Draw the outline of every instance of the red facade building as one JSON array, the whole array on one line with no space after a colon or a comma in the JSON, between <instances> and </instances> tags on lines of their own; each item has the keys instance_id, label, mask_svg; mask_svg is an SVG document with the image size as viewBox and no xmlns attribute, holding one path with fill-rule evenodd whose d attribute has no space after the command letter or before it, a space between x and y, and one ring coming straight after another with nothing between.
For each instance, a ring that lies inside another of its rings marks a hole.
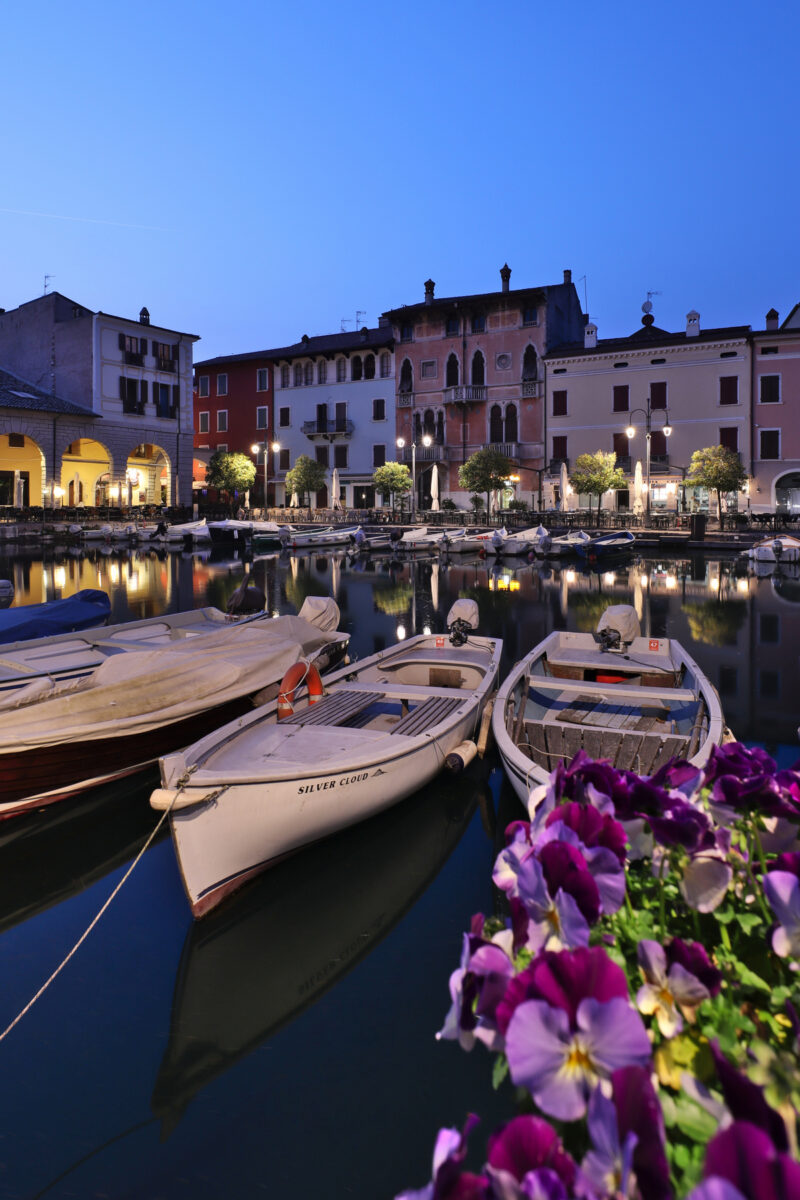
<instances>
[{"instance_id":1,"label":"red facade building","mask_svg":"<svg viewBox=\"0 0 800 1200\"><path fill-rule=\"evenodd\" d=\"M267 468L268 504L274 503L274 480L272 454L264 454L274 436L273 413L273 367L265 351L219 357L195 363L194 390L194 490L202 492L205 478L205 465L215 451L240 452L253 458L258 469L251 500L255 505L264 506L265 464ZM260 445L258 455L253 454L252 445Z\"/></svg>"}]
</instances>

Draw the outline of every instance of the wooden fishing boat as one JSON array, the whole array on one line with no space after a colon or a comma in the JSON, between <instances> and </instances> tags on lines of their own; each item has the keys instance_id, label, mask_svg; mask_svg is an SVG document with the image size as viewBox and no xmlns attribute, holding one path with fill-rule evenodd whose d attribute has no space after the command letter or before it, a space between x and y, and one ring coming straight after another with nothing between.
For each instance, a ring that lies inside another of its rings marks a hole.
<instances>
[{"instance_id":1,"label":"wooden fishing boat","mask_svg":"<svg viewBox=\"0 0 800 1200\"><path fill-rule=\"evenodd\" d=\"M346 527L331 526L318 529L302 531L295 531L285 536L282 540L282 545L289 550L327 548L339 546L344 548L352 544L352 539L361 527L355 525Z\"/></svg>"},{"instance_id":2,"label":"wooden fishing boat","mask_svg":"<svg viewBox=\"0 0 800 1200\"><path fill-rule=\"evenodd\" d=\"M590 561L604 559L630 552L635 546L635 536L629 529L609 531L590 538L576 547L579 556L584 557Z\"/></svg>"},{"instance_id":3,"label":"wooden fishing boat","mask_svg":"<svg viewBox=\"0 0 800 1200\"><path fill-rule=\"evenodd\" d=\"M447 618L451 636L420 635L330 675L324 697L307 696L295 711L285 712L290 685L282 682L280 701L242 718L161 761L162 786L150 800L156 810L169 810L172 834L184 884L195 917L202 916L240 885L286 855L395 804L420 788L441 770L447 757L476 734L484 707L496 680L502 644L499 640L473 636L478 610L474 601L459 600ZM475 755L474 741L460 751L462 762ZM320 691L312 677L307 691Z\"/></svg>"},{"instance_id":4,"label":"wooden fishing boat","mask_svg":"<svg viewBox=\"0 0 800 1200\"><path fill-rule=\"evenodd\" d=\"M800 562L800 538L790 535L775 535L760 540L747 550L742 552L745 557L757 562L788 563Z\"/></svg>"},{"instance_id":5,"label":"wooden fishing boat","mask_svg":"<svg viewBox=\"0 0 800 1200\"><path fill-rule=\"evenodd\" d=\"M564 557L578 553L580 548L590 540L588 534L582 530L570 530L566 533L555 537L548 535L541 538L533 547L536 555L549 558Z\"/></svg>"},{"instance_id":6,"label":"wooden fishing boat","mask_svg":"<svg viewBox=\"0 0 800 1200\"><path fill-rule=\"evenodd\" d=\"M134 647L115 642L119 653L111 653L88 675L71 679L41 677L0 697L0 819L45 806L103 783L141 770L164 755L275 696L284 673L302 655L311 656L321 670L342 662L350 636L333 632L340 613L332 599L311 598L316 601L303 615L233 623L195 637L188 636L155 644L144 639Z\"/></svg>"},{"instance_id":7,"label":"wooden fishing boat","mask_svg":"<svg viewBox=\"0 0 800 1200\"><path fill-rule=\"evenodd\" d=\"M477 554L487 549L492 535L487 533L472 533L466 530L458 531L446 531L438 538L438 547L441 553L454 554Z\"/></svg>"},{"instance_id":8,"label":"wooden fishing boat","mask_svg":"<svg viewBox=\"0 0 800 1200\"><path fill-rule=\"evenodd\" d=\"M280 548L284 540L295 532L290 525L280 525L273 521L228 519L207 523L212 546L233 548L257 541L261 548Z\"/></svg>"},{"instance_id":9,"label":"wooden fishing boat","mask_svg":"<svg viewBox=\"0 0 800 1200\"><path fill-rule=\"evenodd\" d=\"M727 735L718 694L683 646L673 639L641 637L635 611L627 605L609 607L599 621L597 634L554 631L513 668L499 690L493 713L493 732L507 773L519 797L526 803L532 787L544 783L559 763L568 763L579 750L642 775L649 775L676 756L701 766L714 746L721 744Z\"/></svg>"},{"instance_id":10,"label":"wooden fishing boat","mask_svg":"<svg viewBox=\"0 0 800 1200\"><path fill-rule=\"evenodd\" d=\"M526 556L534 552L543 539L549 536L547 529L540 525L503 537L499 542L492 538L492 549L497 556L502 557Z\"/></svg>"},{"instance_id":11,"label":"wooden fishing boat","mask_svg":"<svg viewBox=\"0 0 800 1200\"><path fill-rule=\"evenodd\" d=\"M110 598L106 592L95 589L83 589L66 598L52 600L43 603L11 607L0 610L0 643L4 644L25 641L51 635L65 634L98 626L107 620L111 607Z\"/></svg>"}]
</instances>

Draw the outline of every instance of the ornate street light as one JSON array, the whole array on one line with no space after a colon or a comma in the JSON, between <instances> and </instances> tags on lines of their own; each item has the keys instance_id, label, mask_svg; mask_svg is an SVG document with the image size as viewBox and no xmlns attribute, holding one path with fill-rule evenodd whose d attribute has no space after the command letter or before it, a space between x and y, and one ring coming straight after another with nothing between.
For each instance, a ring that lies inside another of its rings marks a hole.
<instances>
[{"instance_id":1,"label":"ornate street light","mask_svg":"<svg viewBox=\"0 0 800 1200\"><path fill-rule=\"evenodd\" d=\"M264 506L265 512L268 508L268 493L267 489L268 477L268 457L270 450L276 453L280 451L281 447L279 442L274 441L269 445L266 432L264 444L251 444L251 452L258 458L259 453L263 450L264 456Z\"/></svg>"},{"instance_id":2,"label":"ornate street light","mask_svg":"<svg viewBox=\"0 0 800 1200\"><path fill-rule=\"evenodd\" d=\"M651 462L651 439L652 429L651 424L652 412L651 401L649 397L646 402L646 408L637 407L630 411L631 418L636 413L641 413L645 418L646 456L646 517L649 525L651 509L651 488L650 484ZM662 428L665 437L669 437L673 431L669 423L668 408L655 410L662 412L664 421ZM635 436L636 430L633 424L629 424L625 432L629 440Z\"/></svg>"},{"instance_id":3,"label":"ornate street light","mask_svg":"<svg viewBox=\"0 0 800 1200\"><path fill-rule=\"evenodd\" d=\"M415 441L411 441L412 463L412 507L411 512L412 522L414 521L416 512L416 453L417 445ZM422 445L427 448L432 444L433 440L430 435L425 434L422 438ZM401 449L406 445L405 439L401 437L396 440L397 447Z\"/></svg>"}]
</instances>

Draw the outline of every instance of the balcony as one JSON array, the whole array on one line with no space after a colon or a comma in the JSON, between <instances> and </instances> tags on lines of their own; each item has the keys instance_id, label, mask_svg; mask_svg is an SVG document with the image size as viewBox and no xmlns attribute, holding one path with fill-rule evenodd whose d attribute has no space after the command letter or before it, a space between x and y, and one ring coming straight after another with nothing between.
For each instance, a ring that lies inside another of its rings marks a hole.
<instances>
[{"instance_id":1,"label":"balcony","mask_svg":"<svg viewBox=\"0 0 800 1200\"><path fill-rule=\"evenodd\" d=\"M327 420L317 419L302 423L302 433L311 440L325 439L331 442L352 437L354 430L354 423L349 420Z\"/></svg>"},{"instance_id":2,"label":"balcony","mask_svg":"<svg viewBox=\"0 0 800 1200\"><path fill-rule=\"evenodd\" d=\"M467 402L485 402L486 398L487 389L485 385L462 385L444 388L443 399L445 404L457 404Z\"/></svg>"},{"instance_id":3,"label":"balcony","mask_svg":"<svg viewBox=\"0 0 800 1200\"><path fill-rule=\"evenodd\" d=\"M157 370L165 372L175 373L176 368L175 361L171 359L158 358L156 366Z\"/></svg>"},{"instance_id":4,"label":"balcony","mask_svg":"<svg viewBox=\"0 0 800 1200\"><path fill-rule=\"evenodd\" d=\"M504 455L510 459L518 459L520 456L520 444L517 442L495 442L483 444L481 448L484 450L494 450Z\"/></svg>"},{"instance_id":5,"label":"balcony","mask_svg":"<svg viewBox=\"0 0 800 1200\"><path fill-rule=\"evenodd\" d=\"M413 406L414 393L409 391L410 392L399 392L397 398L397 408L412 408Z\"/></svg>"},{"instance_id":6,"label":"balcony","mask_svg":"<svg viewBox=\"0 0 800 1200\"><path fill-rule=\"evenodd\" d=\"M416 449L416 463L437 462L441 462L444 458L444 445L435 444L430 446L418 445ZM412 447L408 445L398 449L399 462L410 464L412 461Z\"/></svg>"},{"instance_id":7,"label":"balcony","mask_svg":"<svg viewBox=\"0 0 800 1200\"><path fill-rule=\"evenodd\" d=\"M543 381L537 380L522 380L522 398L541 398L544 393L544 385Z\"/></svg>"},{"instance_id":8,"label":"balcony","mask_svg":"<svg viewBox=\"0 0 800 1200\"><path fill-rule=\"evenodd\" d=\"M616 459L615 466L626 474L630 474L632 470L632 459L630 455L623 455L617 454Z\"/></svg>"},{"instance_id":9,"label":"balcony","mask_svg":"<svg viewBox=\"0 0 800 1200\"><path fill-rule=\"evenodd\" d=\"M650 466L651 475L656 474L665 474L670 472L669 458L669 454L658 454L656 455L651 455Z\"/></svg>"},{"instance_id":10,"label":"balcony","mask_svg":"<svg viewBox=\"0 0 800 1200\"><path fill-rule=\"evenodd\" d=\"M127 365L142 366L144 365L144 357L141 353L129 351L124 351L124 360Z\"/></svg>"},{"instance_id":11,"label":"balcony","mask_svg":"<svg viewBox=\"0 0 800 1200\"><path fill-rule=\"evenodd\" d=\"M550 475L556 475L560 474L562 463L566 466L567 470L569 470L569 458L552 458L549 463L549 471Z\"/></svg>"}]
</instances>

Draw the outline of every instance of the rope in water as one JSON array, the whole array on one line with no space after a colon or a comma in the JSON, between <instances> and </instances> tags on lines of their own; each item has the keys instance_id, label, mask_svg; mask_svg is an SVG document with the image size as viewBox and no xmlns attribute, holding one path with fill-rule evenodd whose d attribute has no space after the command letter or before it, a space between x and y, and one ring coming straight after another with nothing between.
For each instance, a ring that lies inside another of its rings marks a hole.
<instances>
[{"instance_id":1,"label":"rope in water","mask_svg":"<svg viewBox=\"0 0 800 1200\"><path fill-rule=\"evenodd\" d=\"M0 1043L10 1033L54 981L75 954L97 924L148 849L169 813L179 793L177 792L169 806L163 813L150 835L122 878L113 890L87 928L60 964L21 1011L0 1035Z\"/></svg>"}]
</instances>

